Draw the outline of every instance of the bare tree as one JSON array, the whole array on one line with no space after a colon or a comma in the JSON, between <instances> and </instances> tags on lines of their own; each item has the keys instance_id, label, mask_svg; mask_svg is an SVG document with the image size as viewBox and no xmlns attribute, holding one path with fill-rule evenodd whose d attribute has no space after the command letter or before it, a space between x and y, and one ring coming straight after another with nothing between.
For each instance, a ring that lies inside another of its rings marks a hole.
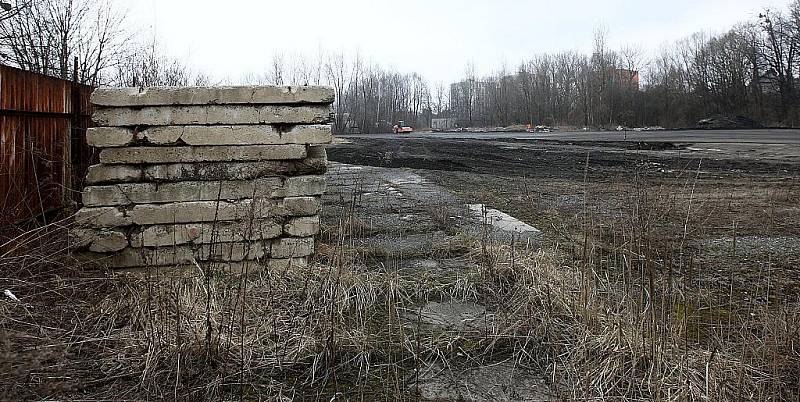
<instances>
[{"instance_id":1,"label":"bare tree","mask_svg":"<svg viewBox=\"0 0 800 402\"><path fill-rule=\"evenodd\" d=\"M123 51L126 38L122 28L125 15L114 9L110 3L93 0L32 0L24 4L18 5L14 12L0 23L0 46L5 61L27 70L55 76L65 79L71 78L75 58L79 63L78 78L82 83L97 84L103 82L104 74L108 71L119 52Z\"/></svg>"},{"instance_id":2,"label":"bare tree","mask_svg":"<svg viewBox=\"0 0 800 402\"><path fill-rule=\"evenodd\" d=\"M442 117L445 111L449 109L449 105L448 96L444 83L440 81L436 83L434 95L434 104L433 111L438 117Z\"/></svg>"},{"instance_id":3,"label":"bare tree","mask_svg":"<svg viewBox=\"0 0 800 402\"><path fill-rule=\"evenodd\" d=\"M284 85L284 81L285 67L284 58L283 54L277 52L273 54L273 55L269 70L267 76L267 82L272 85Z\"/></svg>"},{"instance_id":4,"label":"bare tree","mask_svg":"<svg viewBox=\"0 0 800 402\"><path fill-rule=\"evenodd\" d=\"M120 56L115 65L116 70L112 83L121 86L135 87L207 85L211 82L208 77L202 74L195 73L187 66L179 60L167 57L160 48L156 39L152 38L149 44L129 48L127 52Z\"/></svg>"}]
</instances>

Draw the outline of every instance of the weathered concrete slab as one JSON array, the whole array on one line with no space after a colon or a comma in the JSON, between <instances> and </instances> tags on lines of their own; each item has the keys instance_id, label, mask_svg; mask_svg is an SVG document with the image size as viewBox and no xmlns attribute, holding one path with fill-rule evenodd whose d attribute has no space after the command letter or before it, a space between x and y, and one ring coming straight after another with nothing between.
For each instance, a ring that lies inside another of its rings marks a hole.
<instances>
[{"instance_id":1,"label":"weathered concrete slab","mask_svg":"<svg viewBox=\"0 0 800 402\"><path fill-rule=\"evenodd\" d=\"M327 152L325 146L317 146L311 145L307 147L307 158L316 160L318 159L325 162L327 164L328 160L327 156Z\"/></svg>"},{"instance_id":2,"label":"weathered concrete slab","mask_svg":"<svg viewBox=\"0 0 800 402\"><path fill-rule=\"evenodd\" d=\"M195 181L218 180L247 180L271 176L314 175L324 174L327 168L326 160L318 158L308 158L297 161L273 161L226 163L204 163L155 165L147 167L144 171L144 177L149 181Z\"/></svg>"},{"instance_id":3,"label":"weathered concrete slab","mask_svg":"<svg viewBox=\"0 0 800 402\"><path fill-rule=\"evenodd\" d=\"M495 362L487 362L478 366L472 365L468 367L452 365L444 366L439 363L420 367L418 375L409 377L407 383L418 393L420 400L431 401L534 401L540 402L565 400L563 393L559 393L553 390L549 380L539 372L535 371L518 364L513 358L507 361Z\"/></svg>"},{"instance_id":4,"label":"weathered concrete slab","mask_svg":"<svg viewBox=\"0 0 800 402\"><path fill-rule=\"evenodd\" d=\"M101 186L88 186L83 193L83 204L89 207L126 205L135 204L153 204L175 202L208 201L221 200L234 200L252 198L281 198L273 195L283 193L282 182L281 178L266 178L249 181L193 182L165 183L161 184L151 183L131 183ZM301 195L314 195L312 194L297 194Z\"/></svg>"},{"instance_id":5,"label":"weathered concrete slab","mask_svg":"<svg viewBox=\"0 0 800 402\"><path fill-rule=\"evenodd\" d=\"M310 216L308 217L291 218L283 227L283 233L292 237L306 237L319 235L320 229L320 216Z\"/></svg>"},{"instance_id":6,"label":"weathered concrete slab","mask_svg":"<svg viewBox=\"0 0 800 402\"><path fill-rule=\"evenodd\" d=\"M95 127L87 129L86 136L87 145L95 147L114 147L125 146L131 143L134 139L134 131L129 129L110 127Z\"/></svg>"},{"instance_id":7,"label":"weathered concrete slab","mask_svg":"<svg viewBox=\"0 0 800 402\"><path fill-rule=\"evenodd\" d=\"M252 216L261 218L277 216L280 210L280 206L276 201L260 199L256 201L250 200L232 201L211 201L183 202L155 205L136 205L132 210L128 212L129 218L134 224L143 225L223 221L230 221L244 219Z\"/></svg>"},{"instance_id":8,"label":"weathered concrete slab","mask_svg":"<svg viewBox=\"0 0 800 402\"><path fill-rule=\"evenodd\" d=\"M283 197L291 197L315 195L321 195L325 193L326 187L326 181L324 176L318 175L307 175L287 178L284 187L284 192Z\"/></svg>"},{"instance_id":9,"label":"weathered concrete slab","mask_svg":"<svg viewBox=\"0 0 800 402\"><path fill-rule=\"evenodd\" d=\"M185 202L157 205L136 205L128 213L127 220L137 225L147 225L244 220L269 218L282 219L288 216L311 216L319 213L321 206L321 199L313 197L300 197L296 198L287 198L283 200L262 199L234 201L209 201Z\"/></svg>"},{"instance_id":10,"label":"weathered concrete slab","mask_svg":"<svg viewBox=\"0 0 800 402\"><path fill-rule=\"evenodd\" d=\"M270 256L273 258L287 258L304 257L312 255L314 252L315 247L314 238L309 237L305 238L283 238L273 241L272 244Z\"/></svg>"},{"instance_id":11,"label":"weathered concrete slab","mask_svg":"<svg viewBox=\"0 0 800 402\"><path fill-rule=\"evenodd\" d=\"M152 127L138 133L136 139L155 145L172 145L180 143L193 146L250 145L270 145L291 144L310 145L329 144L332 139L331 125L294 125L287 128L281 128L271 125L234 125L200 126L194 125L190 126L176 126ZM121 130L134 130L121 128Z\"/></svg>"},{"instance_id":12,"label":"weathered concrete slab","mask_svg":"<svg viewBox=\"0 0 800 402\"><path fill-rule=\"evenodd\" d=\"M116 207L102 207L100 208L83 208L76 212L74 216L75 221L78 226L87 226L99 228L109 228L127 226L133 223L130 218L125 215L125 213Z\"/></svg>"},{"instance_id":13,"label":"weathered concrete slab","mask_svg":"<svg viewBox=\"0 0 800 402\"><path fill-rule=\"evenodd\" d=\"M488 207L483 204L469 204L467 206L475 219L479 221L481 225L487 225L490 227L489 236L498 241L505 243L512 241L512 240L525 247L540 247L543 236L543 233L538 229L504 212ZM481 228L482 232L486 228Z\"/></svg>"},{"instance_id":14,"label":"weathered concrete slab","mask_svg":"<svg viewBox=\"0 0 800 402\"><path fill-rule=\"evenodd\" d=\"M268 177L307 175L323 175L327 170L327 160L324 147L308 147L308 157L300 160L243 162L216 162L184 163L145 165L94 165L89 168L87 176L87 184L93 184L148 182L207 181L232 180L249 180Z\"/></svg>"},{"instance_id":15,"label":"weathered concrete slab","mask_svg":"<svg viewBox=\"0 0 800 402\"><path fill-rule=\"evenodd\" d=\"M326 124L332 121L331 113L332 109L329 105L285 106L264 105L258 106L218 106L181 106L145 107L140 109L126 108L97 108L93 115L93 119L98 126L141 126L200 125L240 125L263 124Z\"/></svg>"},{"instance_id":16,"label":"weathered concrete slab","mask_svg":"<svg viewBox=\"0 0 800 402\"><path fill-rule=\"evenodd\" d=\"M121 251L121 250L128 246L129 242L125 233L117 230L100 230L95 236L89 249L91 251L100 253Z\"/></svg>"},{"instance_id":17,"label":"weathered concrete slab","mask_svg":"<svg viewBox=\"0 0 800 402\"><path fill-rule=\"evenodd\" d=\"M81 257L93 260L102 263L104 262L111 267L122 268L193 265L195 261L210 261L237 262L262 258L268 255L270 243L253 242L248 244L242 243L229 243L207 244L196 246L181 246L157 248L133 248L129 247L112 254L98 253L80 253Z\"/></svg>"},{"instance_id":18,"label":"weathered concrete slab","mask_svg":"<svg viewBox=\"0 0 800 402\"><path fill-rule=\"evenodd\" d=\"M93 94L96 127L87 132L88 143L100 149L100 164L89 168L83 202L86 207L76 214L77 232L74 242L95 257L106 257L108 265L119 268L174 270L180 267L202 268L218 264L233 272L239 267L246 272L252 262L264 269L284 269L306 263L315 250L314 238L320 231L321 196L326 188L327 155L324 146L332 141L331 128L334 93L329 87L200 87L194 88L103 88Z\"/></svg>"},{"instance_id":19,"label":"weathered concrete slab","mask_svg":"<svg viewBox=\"0 0 800 402\"><path fill-rule=\"evenodd\" d=\"M110 165L98 164L89 167L87 173L87 181L89 184L100 183L136 182L142 181L144 177L144 173L142 168L137 166L123 165Z\"/></svg>"},{"instance_id":20,"label":"weathered concrete slab","mask_svg":"<svg viewBox=\"0 0 800 402\"><path fill-rule=\"evenodd\" d=\"M290 197L284 199L283 204L287 210L289 215L296 216L310 216L318 214L321 210L322 202L319 197Z\"/></svg>"},{"instance_id":21,"label":"weathered concrete slab","mask_svg":"<svg viewBox=\"0 0 800 402\"><path fill-rule=\"evenodd\" d=\"M138 88L99 88L91 95L91 101L94 105L122 107L129 106L191 105L248 104L293 104L316 103L332 103L334 99L334 92L332 88L316 86L243 86L241 87L155 87L142 89Z\"/></svg>"},{"instance_id":22,"label":"weathered concrete slab","mask_svg":"<svg viewBox=\"0 0 800 402\"><path fill-rule=\"evenodd\" d=\"M212 146L192 147L188 146L180 147L129 147L104 149L100 154L100 162L104 164L154 164L192 162L245 161L278 160L298 160L306 158L307 153L305 145L257 145L253 146Z\"/></svg>"},{"instance_id":23,"label":"weathered concrete slab","mask_svg":"<svg viewBox=\"0 0 800 402\"><path fill-rule=\"evenodd\" d=\"M160 225L145 227L131 234L131 246L136 248L141 247L158 247L189 244L228 243L275 239L282 234L281 225L271 220L254 219L230 222L196 223L168 225Z\"/></svg>"},{"instance_id":24,"label":"weathered concrete slab","mask_svg":"<svg viewBox=\"0 0 800 402\"><path fill-rule=\"evenodd\" d=\"M119 230L88 228L72 228L69 233L71 246L77 249L87 249L92 252L103 253L120 251L127 247L129 243L126 234Z\"/></svg>"}]
</instances>

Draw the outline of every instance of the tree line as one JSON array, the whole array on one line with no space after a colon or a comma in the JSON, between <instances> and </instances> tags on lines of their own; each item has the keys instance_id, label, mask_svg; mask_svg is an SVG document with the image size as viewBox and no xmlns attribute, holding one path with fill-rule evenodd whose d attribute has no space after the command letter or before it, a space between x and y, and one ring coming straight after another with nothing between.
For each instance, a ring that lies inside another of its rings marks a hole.
<instances>
[{"instance_id":1,"label":"tree line","mask_svg":"<svg viewBox=\"0 0 800 402\"><path fill-rule=\"evenodd\" d=\"M590 54L569 51L535 56L511 68L504 65L491 74L479 74L471 63L466 66L458 83L429 83L421 74L396 72L359 56L321 50L314 56L276 54L261 75L252 74L220 83L292 85L330 85L336 90L336 132L385 132L400 119L416 127L430 127L433 118L450 118L462 127L488 127L532 124L583 127L649 126L692 127L702 118L718 115L745 116L768 125L797 126L800 122L800 97L797 86L800 70L800 0L795 0L782 10L765 10L756 19L741 22L722 34L697 33L659 50L655 56L645 57L645 51L632 45L610 50L604 30L597 30ZM29 70L71 80L76 59L79 82L94 85L141 86L174 85L204 85L212 83L207 76L193 71L184 62L165 56L154 37L141 43L137 38L149 36L125 30L125 15L103 0L18 0L11 8L0 11L0 61Z\"/></svg>"},{"instance_id":2,"label":"tree line","mask_svg":"<svg viewBox=\"0 0 800 402\"><path fill-rule=\"evenodd\" d=\"M800 97L797 86L800 73L800 0L795 0L784 10L765 10L754 20L742 22L720 34L697 33L662 48L654 56L646 57L644 49L633 45L610 50L605 30L599 29L595 34L591 54L570 51L537 55L511 68L502 66L492 74L480 76L472 63L466 66L459 81L448 85L441 83L431 84L417 73L399 73L366 61L359 55L346 57L342 54L320 54L311 64L305 56L285 57L277 54L270 69L258 82L276 84L292 82L302 84L309 82L306 77L315 76L314 82L334 86L337 96L337 131L384 132L396 121L403 120L417 127L430 127L433 118L451 118L461 127L487 127L521 125L538 125L600 128L661 126L666 127L695 127L701 119L717 116L742 116L765 125L796 126L800 124Z\"/></svg>"},{"instance_id":3,"label":"tree line","mask_svg":"<svg viewBox=\"0 0 800 402\"><path fill-rule=\"evenodd\" d=\"M209 83L207 77L194 71L181 61L166 56L154 37L141 32L132 32L125 29L127 20L126 14L105 0L17 0L0 10L0 63L14 66L30 71L69 80L77 79L79 83L97 86L176 86ZM139 38L150 38L143 41Z\"/></svg>"}]
</instances>

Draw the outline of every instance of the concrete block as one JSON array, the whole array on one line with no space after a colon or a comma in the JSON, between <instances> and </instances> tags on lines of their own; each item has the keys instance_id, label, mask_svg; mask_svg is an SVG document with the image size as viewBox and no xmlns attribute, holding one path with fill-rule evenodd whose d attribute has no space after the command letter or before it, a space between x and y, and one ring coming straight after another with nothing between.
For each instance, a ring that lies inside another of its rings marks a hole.
<instances>
[{"instance_id":1,"label":"concrete block","mask_svg":"<svg viewBox=\"0 0 800 402\"><path fill-rule=\"evenodd\" d=\"M310 216L318 214L321 210L322 203L320 198L316 197L290 197L283 200L283 205L290 216Z\"/></svg>"},{"instance_id":2,"label":"concrete block","mask_svg":"<svg viewBox=\"0 0 800 402\"><path fill-rule=\"evenodd\" d=\"M307 217L291 218L283 227L283 231L287 236L296 237L304 237L315 236L320 233L320 220L319 216L311 216Z\"/></svg>"},{"instance_id":3,"label":"concrete block","mask_svg":"<svg viewBox=\"0 0 800 402\"><path fill-rule=\"evenodd\" d=\"M136 205L128 212L129 218L136 225L148 225L224 221L270 218L280 219L288 214L287 210L282 201L260 198L255 200L247 199L233 202L225 201L212 201L182 202L158 205Z\"/></svg>"},{"instance_id":4,"label":"concrete block","mask_svg":"<svg viewBox=\"0 0 800 402\"><path fill-rule=\"evenodd\" d=\"M227 243L261 240L269 240L279 237L282 232L280 224L270 220L253 220L246 221L203 223L147 226L131 234L131 247L157 247L188 244Z\"/></svg>"},{"instance_id":5,"label":"concrete block","mask_svg":"<svg viewBox=\"0 0 800 402\"><path fill-rule=\"evenodd\" d=\"M307 176L300 176L287 178L284 184L284 197L295 197L304 196L323 195L326 189L326 181L324 176L318 175L311 175Z\"/></svg>"},{"instance_id":6,"label":"concrete block","mask_svg":"<svg viewBox=\"0 0 800 402\"><path fill-rule=\"evenodd\" d=\"M327 171L327 161L323 148L321 157L309 157L299 160L244 162L214 162L182 163L147 165L94 165L89 168L87 176L87 184L102 184L151 181L156 182L195 181L246 180L277 176L322 175ZM309 152L322 147L308 147ZM315 151L315 155L319 156L320 152Z\"/></svg>"},{"instance_id":7,"label":"concrete block","mask_svg":"<svg viewBox=\"0 0 800 402\"><path fill-rule=\"evenodd\" d=\"M101 186L88 186L83 193L83 204L90 207L127 205L134 204L152 204L176 202L206 201L272 197L274 193L283 192L280 178L265 178L249 181L192 182L166 183L162 184L150 183L131 183Z\"/></svg>"},{"instance_id":8,"label":"concrete block","mask_svg":"<svg viewBox=\"0 0 800 402\"><path fill-rule=\"evenodd\" d=\"M332 127L329 125L295 125L290 129L281 133L281 140L293 144L300 144L315 145L328 144L332 142Z\"/></svg>"},{"instance_id":9,"label":"concrete block","mask_svg":"<svg viewBox=\"0 0 800 402\"><path fill-rule=\"evenodd\" d=\"M83 253L82 257L106 263L110 267L122 268L179 266L184 265L192 265L196 262L210 261L235 262L260 259L266 256L269 249L269 243L254 242L250 244L238 243L228 243L206 244L195 246L181 246L157 248L133 248L129 247L113 254L97 253Z\"/></svg>"},{"instance_id":10,"label":"concrete block","mask_svg":"<svg viewBox=\"0 0 800 402\"><path fill-rule=\"evenodd\" d=\"M327 164L328 159L327 158L327 154L325 146L309 146L307 149L307 159L322 160Z\"/></svg>"},{"instance_id":11,"label":"concrete block","mask_svg":"<svg viewBox=\"0 0 800 402\"><path fill-rule=\"evenodd\" d=\"M272 242L271 252L270 257L279 259L286 258L304 257L312 255L314 252L314 238L310 237L304 238L281 238Z\"/></svg>"},{"instance_id":12,"label":"concrete block","mask_svg":"<svg viewBox=\"0 0 800 402\"><path fill-rule=\"evenodd\" d=\"M145 168L144 177L147 181L196 181L219 180L248 180L273 176L317 175L324 174L327 169L326 159L316 158L307 158L302 160L282 161L235 162L212 162L154 165Z\"/></svg>"},{"instance_id":13,"label":"concrete block","mask_svg":"<svg viewBox=\"0 0 800 402\"><path fill-rule=\"evenodd\" d=\"M109 127L96 127L92 128L88 128L86 132L86 141L89 146L98 147L117 147L130 145L134 138L134 133L132 129Z\"/></svg>"},{"instance_id":14,"label":"concrete block","mask_svg":"<svg viewBox=\"0 0 800 402\"><path fill-rule=\"evenodd\" d=\"M88 249L93 252L104 253L120 251L128 246L128 238L124 232L117 230L89 228L74 228L69 231L70 246L76 249Z\"/></svg>"},{"instance_id":15,"label":"concrete block","mask_svg":"<svg viewBox=\"0 0 800 402\"><path fill-rule=\"evenodd\" d=\"M332 138L330 125L294 125L287 129L279 128L269 125L241 125L199 126L175 126L153 127L138 133L137 139L156 145L171 145L182 144L194 146L253 145L310 144L325 144L330 143Z\"/></svg>"},{"instance_id":16,"label":"concrete block","mask_svg":"<svg viewBox=\"0 0 800 402\"><path fill-rule=\"evenodd\" d=\"M131 225L132 223L131 219L126 216L124 212L115 207L102 207L100 208L83 208L75 213L74 218L77 225L82 226L98 227L102 228L121 227Z\"/></svg>"},{"instance_id":17,"label":"concrete block","mask_svg":"<svg viewBox=\"0 0 800 402\"><path fill-rule=\"evenodd\" d=\"M317 103L332 103L334 99L334 92L332 88L315 86L244 86L240 87L155 87L142 89L138 88L97 88L91 96L91 101L94 105L119 107L134 106L183 105L251 104L294 104Z\"/></svg>"},{"instance_id":18,"label":"concrete block","mask_svg":"<svg viewBox=\"0 0 800 402\"><path fill-rule=\"evenodd\" d=\"M87 180L88 184L105 183L132 182L142 181L143 177L144 177L142 168L136 166L124 165L109 165L99 164L90 166L87 173Z\"/></svg>"},{"instance_id":19,"label":"concrete block","mask_svg":"<svg viewBox=\"0 0 800 402\"><path fill-rule=\"evenodd\" d=\"M132 147L103 149L100 154L100 161L104 164L154 164L192 162L246 161L277 160L298 160L306 158L306 147L302 145L256 145L252 146L214 146L192 147Z\"/></svg>"},{"instance_id":20,"label":"concrete block","mask_svg":"<svg viewBox=\"0 0 800 402\"><path fill-rule=\"evenodd\" d=\"M280 106L270 105L245 106L175 106L132 108L99 108L94 111L93 119L98 126L137 126L141 125L154 126L187 125L239 125L262 124L326 124L332 121L331 113L333 109L328 105Z\"/></svg>"},{"instance_id":21,"label":"concrete block","mask_svg":"<svg viewBox=\"0 0 800 402\"><path fill-rule=\"evenodd\" d=\"M122 250L127 247L129 243L126 235L124 232L112 230L99 230L95 236L89 248L90 251L99 253L116 252Z\"/></svg>"}]
</instances>

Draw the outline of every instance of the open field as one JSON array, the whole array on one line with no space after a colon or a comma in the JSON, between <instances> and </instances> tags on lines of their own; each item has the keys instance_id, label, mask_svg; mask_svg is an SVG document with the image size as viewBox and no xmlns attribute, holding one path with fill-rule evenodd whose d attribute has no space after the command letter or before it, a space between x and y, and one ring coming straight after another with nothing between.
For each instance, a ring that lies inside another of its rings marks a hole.
<instances>
[{"instance_id":1,"label":"open field","mask_svg":"<svg viewBox=\"0 0 800 402\"><path fill-rule=\"evenodd\" d=\"M646 224L652 246L681 247L684 267L696 269L700 278L712 276L718 281L739 281L750 287L754 275L764 274L764 269L781 277L771 277L771 292L784 292L791 298L800 278L800 269L797 265L800 248L800 144L678 143L654 142L566 142L519 139L455 140L428 137L417 139L353 138L330 150L331 160L357 164L415 169L422 176L451 191L469 203L483 203L507 212L545 231L546 244L571 245L568 239L589 235L600 243L593 247L613 246L607 236L624 235L621 231L637 223ZM717 278L717 268L725 272L726 278Z\"/></svg>"},{"instance_id":2,"label":"open field","mask_svg":"<svg viewBox=\"0 0 800 402\"><path fill-rule=\"evenodd\" d=\"M0 282L20 299L0 301L0 392L12 399L185 399L212 398L336 400L598 400L796 400L800 392L800 357L796 343L800 329L800 160L799 145L708 144L616 142L567 142L494 138L486 139L346 138L328 150L331 162L319 254L311 267L267 268L254 263L244 275L215 267L184 272L108 272L101 262L86 267L71 259L63 232L68 220L5 242L0 257ZM514 219L492 222L504 212L540 230L515 233L507 227L526 227Z\"/></svg>"},{"instance_id":3,"label":"open field","mask_svg":"<svg viewBox=\"0 0 800 402\"><path fill-rule=\"evenodd\" d=\"M682 143L740 143L763 144L800 144L800 130L794 129L743 129L741 130L679 130L645 131L640 132L632 131L571 131L544 133L510 132L491 132L485 133L453 132L433 133L417 132L399 135L393 134L379 134L347 135L348 138L380 138L384 139L409 138L424 138L456 140L461 139L516 139L593 142L591 141L614 142L624 141L631 142L659 142Z\"/></svg>"},{"instance_id":4,"label":"open field","mask_svg":"<svg viewBox=\"0 0 800 402\"><path fill-rule=\"evenodd\" d=\"M589 305L588 298L614 312L617 318L628 316L640 324L638 339L663 354L686 355L687 350L704 351L710 365L723 349L740 358L751 354L747 347L758 344L762 353L769 343L796 338L800 279L800 146L789 140L787 144L721 143L695 143L600 141L565 142L498 136L452 139L434 134L416 137L350 137L329 151L331 160L415 174L438 189L438 194L446 194L450 204L484 204L510 214L542 230L541 248L545 254L558 258L564 271L580 274L578 299ZM792 340L763 357L774 364L778 356L792 357L780 389L798 389L798 357ZM649 393L621 395L651 398L660 395L658 386L652 386ZM788 331L780 336L765 329L774 324ZM413 205L441 203L436 195ZM600 317L594 307L586 313L588 322ZM403 193L403 184L391 186ZM586 382L576 378L573 387ZM768 396L751 394L758 400ZM681 365L661 369L680 369ZM585 395L600 396L590 391Z\"/></svg>"}]
</instances>

